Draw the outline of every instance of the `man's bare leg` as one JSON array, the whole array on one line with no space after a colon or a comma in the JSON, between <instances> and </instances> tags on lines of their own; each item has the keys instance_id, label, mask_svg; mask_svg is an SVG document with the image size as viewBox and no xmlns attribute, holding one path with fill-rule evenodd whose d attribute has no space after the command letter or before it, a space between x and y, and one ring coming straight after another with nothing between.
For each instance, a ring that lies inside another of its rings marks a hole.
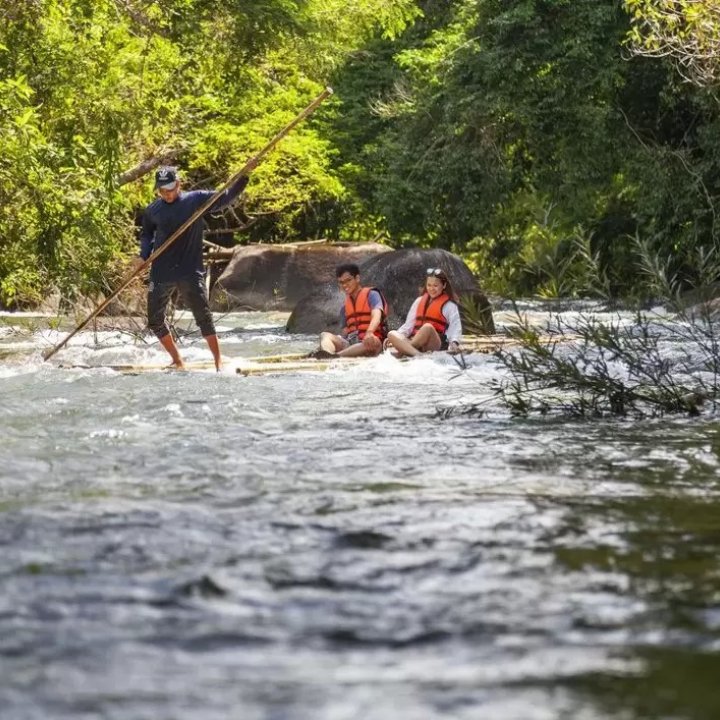
<instances>
[{"instance_id":1,"label":"man's bare leg","mask_svg":"<svg viewBox=\"0 0 720 720\"><path fill-rule=\"evenodd\" d=\"M212 334L204 337L213 356L214 361L217 372L220 372L222 368L222 361L220 353L219 343L218 338L216 334Z\"/></svg>"},{"instance_id":2,"label":"man's bare leg","mask_svg":"<svg viewBox=\"0 0 720 720\"><path fill-rule=\"evenodd\" d=\"M338 352L338 356L343 357L377 356L382 350L382 344L376 336L371 336L365 338L362 342L351 345Z\"/></svg>"},{"instance_id":3,"label":"man's bare leg","mask_svg":"<svg viewBox=\"0 0 720 720\"><path fill-rule=\"evenodd\" d=\"M183 370L185 369L184 363L180 355L172 335L169 333L158 339L166 351L168 352L172 359L172 363L176 369Z\"/></svg>"},{"instance_id":4,"label":"man's bare leg","mask_svg":"<svg viewBox=\"0 0 720 720\"><path fill-rule=\"evenodd\" d=\"M347 342L341 337L329 332L322 332L320 336L320 348L328 353L335 354L347 347Z\"/></svg>"}]
</instances>

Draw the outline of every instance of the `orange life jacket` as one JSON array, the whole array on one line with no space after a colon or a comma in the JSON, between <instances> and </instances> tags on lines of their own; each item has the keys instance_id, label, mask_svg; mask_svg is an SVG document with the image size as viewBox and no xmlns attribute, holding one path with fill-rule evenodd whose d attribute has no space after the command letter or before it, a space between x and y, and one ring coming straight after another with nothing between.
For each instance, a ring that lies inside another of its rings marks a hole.
<instances>
[{"instance_id":1,"label":"orange life jacket","mask_svg":"<svg viewBox=\"0 0 720 720\"><path fill-rule=\"evenodd\" d=\"M444 305L452 299L445 292L434 299L430 298L429 293L424 293L417 308L415 322L411 337L415 335L424 324L429 323L433 326L440 336L444 335L448 327L448 322L442 312Z\"/></svg>"},{"instance_id":2,"label":"orange life jacket","mask_svg":"<svg viewBox=\"0 0 720 720\"><path fill-rule=\"evenodd\" d=\"M369 295L370 291L374 290L378 292L382 300L382 311L383 319L375 334L383 341L387 335L387 323L388 305L383 295L377 288L369 287L362 287L354 299L346 294L345 303L345 311L346 321L345 334L356 332L361 341L364 337L371 320L372 309L369 303Z\"/></svg>"}]
</instances>

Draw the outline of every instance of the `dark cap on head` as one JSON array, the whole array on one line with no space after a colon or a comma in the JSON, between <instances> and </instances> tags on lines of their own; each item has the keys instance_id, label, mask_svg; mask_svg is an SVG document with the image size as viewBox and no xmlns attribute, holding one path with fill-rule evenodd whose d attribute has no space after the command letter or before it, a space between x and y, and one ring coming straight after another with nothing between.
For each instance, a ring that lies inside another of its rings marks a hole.
<instances>
[{"instance_id":1,"label":"dark cap on head","mask_svg":"<svg viewBox=\"0 0 720 720\"><path fill-rule=\"evenodd\" d=\"M155 189L161 188L164 189L173 189L178 180L178 173L177 168L169 166L163 166L158 169L155 174Z\"/></svg>"}]
</instances>

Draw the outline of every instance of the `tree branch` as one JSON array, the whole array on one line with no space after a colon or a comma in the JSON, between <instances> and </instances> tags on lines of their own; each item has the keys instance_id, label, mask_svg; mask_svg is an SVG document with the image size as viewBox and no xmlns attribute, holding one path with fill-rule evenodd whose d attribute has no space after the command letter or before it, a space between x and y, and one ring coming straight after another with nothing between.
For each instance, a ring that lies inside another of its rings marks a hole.
<instances>
[{"instance_id":1,"label":"tree branch","mask_svg":"<svg viewBox=\"0 0 720 720\"><path fill-rule=\"evenodd\" d=\"M124 185L139 179L159 166L171 162L177 154L179 150L170 150L161 154L142 161L134 167L123 172L116 176L115 180L118 186Z\"/></svg>"}]
</instances>

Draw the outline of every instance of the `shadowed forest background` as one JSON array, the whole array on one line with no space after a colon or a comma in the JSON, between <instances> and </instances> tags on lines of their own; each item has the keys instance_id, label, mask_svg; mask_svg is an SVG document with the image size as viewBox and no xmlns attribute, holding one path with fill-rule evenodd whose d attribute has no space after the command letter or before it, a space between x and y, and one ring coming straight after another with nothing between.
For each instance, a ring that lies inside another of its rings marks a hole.
<instances>
[{"instance_id":1,"label":"shadowed forest background","mask_svg":"<svg viewBox=\"0 0 720 720\"><path fill-rule=\"evenodd\" d=\"M279 146L255 172L241 204L217 220L212 229L224 244L328 238L349 241L380 240L394 247L439 247L459 253L476 272L487 291L511 295L574 296L589 295L642 300L653 296L652 264L680 287L715 279L720 183L720 115L716 64L720 34L720 2L685 0L356 0L0 0L0 308L30 308L56 289L68 298L108 289L125 269L128 256L136 252L136 214L153 197L149 172L160 162L179 165L190 188L219 186L328 84L336 95Z\"/></svg>"}]
</instances>

